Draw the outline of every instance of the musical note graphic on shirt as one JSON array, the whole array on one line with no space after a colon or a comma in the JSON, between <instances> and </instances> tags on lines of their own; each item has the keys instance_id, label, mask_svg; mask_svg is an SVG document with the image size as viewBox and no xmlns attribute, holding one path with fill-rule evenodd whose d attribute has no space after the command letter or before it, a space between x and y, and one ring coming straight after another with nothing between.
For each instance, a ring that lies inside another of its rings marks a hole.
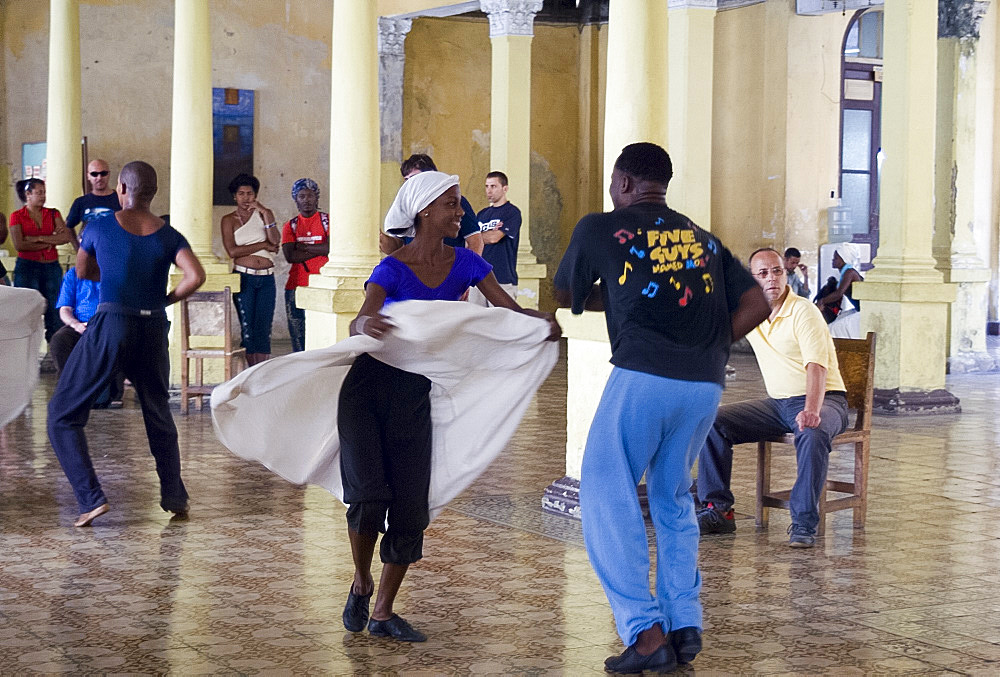
<instances>
[{"instance_id":1,"label":"musical note graphic on shirt","mask_svg":"<svg viewBox=\"0 0 1000 677\"><path fill-rule=\"evenodd\" d=\"M618 281L620 286L624 284L627 278L628 271L633 269L633 265L629 262L625 262L624 267L623 274L619 277Z\"/></svg>"},{"instance_id":2,"label":"musical note graphic on shirt","mask_svg":"<svg viewBox=\"0 0 1000 677\"><path fill-rule=\"evenodd\" d=\"M684 295L678 302L681 307L686 307L689 300L693 294L692 290L686 286Z\"/></svg>"},{"instance_id":3,"label":"musical note graphic on shirt","mask_svg":"<svg viewBox=\"0 0 1000 677\"><path fill-rule=\"evenodd\" d=\"M651 299L654 298L659 288L658 284L654 282L649 282L648 286L641 293Z\"/></svg>"},{"instance_id":4,"label":"musical note graphic on shirt","mask_svg":"<svg viewBox=\"0 0 1000 677\"><path fill-rule=\"evenodd\" d=\"M714 282L711 274L707 273L702 275L702 278L705 284L705 293L711 293L714 287Z\"/></svg>"},{"instance_id":5,"label":"musical note graphic on shirt","mask_svg":"<svg viewBox=\"0 0 1000 677\"><path fill-rule=\"evenodd\" d=\"M664 219L662 217L658 217L655 222L655 226L656 224L658 226L663 224L664 223Z\"/></svg>"},{"instance_id":6,"label":"musical note graphic on shirt","mask_svg":"<svg viewBox=\"0 0 1000 677\"><path fill-rule=\"evenodd\" d=\"M714 253L718 253L718 246L715 241L714 239L710 239L708 243L708 249L712 251Z\"/></svg>"},{"instance_id":7,"label":"musical note graphic on shirt","mask_svg":"<svg viewBox=\"0 0 1000 677\"><path fill-rule=\"evenodd\" d=\"M669 283L674 286L675 289L679 291L681 287L681 284L675 278L671 276L669 279Z\"/></svg>"},{"instance_id":8,"label":"musical note graphic on shirt","mask_svg":"<svg viewBox=\"0 0 1000 677\"><path fill-rule=\"evenodd\" d=\"M640 259L644 259L646 251L642 250L637 250L634 246L630 248L630 253L636 256Z\"/></svg>"},{"instance_id":9,"label":"musical note graphic on shirt","mask_svg":"<svg viewBox=\"0 0 1000 677\"><path fill-rule=\"evenodd\" d=\"M635 236L633 233L624 229L620 229L612 236L618 238L619 244L625 244L629 240L633 239Z\"/></svg>"}]
</instances>

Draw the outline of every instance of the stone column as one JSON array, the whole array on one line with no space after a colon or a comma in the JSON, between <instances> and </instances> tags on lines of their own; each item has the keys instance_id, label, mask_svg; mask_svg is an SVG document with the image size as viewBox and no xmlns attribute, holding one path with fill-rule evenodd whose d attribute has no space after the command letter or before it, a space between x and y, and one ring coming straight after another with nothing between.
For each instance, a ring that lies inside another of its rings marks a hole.
<instances>
[{"instance_id":1,"label":"stone column","mask_svg":"<svg viewBox=\"0 0 1000 677\"><path fill-rule=\"evenodd\" d=\"M944 389L947 351L947 324L949 304L955 300L955 285L945 283L932 255L934 217L937 44L937 6L930 2L889 2L884 9L884 81L882 97L882 146L885 157L882 171L880 205L880 246L874 269L868 273L865 283L855 283L854 295L862 301L862 332L876 331L878 338L875 378L875 410L885 414L901 414L959 411L959 400Z\"/></svg>"},{"instance_id":2,"label":"stone column","mask_svg":"<svg viewBox=\"0 0 1000 677\"><path fill-rule=\"evenodd\" d=\"M334 3L331 66L331 113L329 210L331 219L329 261L318 275L311 276L309 286L296 289L296 303L306 310L306 349L325 347L349 335L349 323L356 315L364 299L364 283L379 260L378 237L380 225L380 141L378 95L378 18L375 0L354 0Z\"/></svg>"},{"instance_id":3,"label":"stone column","mask_svg":"<svg viewBox=\"0 0 1000 677\"><path fill-rule=\"evenodd\" d=\"M604 191L605 209L609 210L613 208L608 192L613 166L623 147L631 143L645 141L656 143L667 149L669 144L668 114L668 48L669 28L667 3L644 0L616 0L610 3L608 33L604 145Z\"/></svg>"},{"instance_id":4,"label":"stone column","mask_svg":"<svg viewBox=\"0 0 1000 677\"><path fill-rule=\"evenodd\" d=\"M401 183L399 167L403 159L402 131L403 123L403 99L405 64L405 38L411 28L412 19L379 17L378 22L379 95L381 150L381 189L380 214L384 215L388 210Z\"/></svg>"},{"instance_id":5,"label":"stone column","mask_svg":"<svg viewBox=\"0 0 1000 677\"><path fill-rule=\"evenodd\" d=\"M670 59L668 63L668 151L676 170L669 187L667 201L672 208L685 214L701 227L710 230L711 224L713 67L715 20L717 0L670 0L669 29Z\"/></svg>"},{"instance_id":6,"label":"stone column","mask_svg":"<svg viewBox=\"0 0 1000 677\"><path fill-rule=\"evenodd\" d=\"M938 112L934 255L946 281L957 285L957 299L950 307L948 364L950 372L989 371L996 367L995 360L986 350L985 340L991 272L986 262L990 249L990 225L992 217L993 112L995 67L995 22L987 22L981 35L980 25L988 3L969 3L970 12L961 12L956 4L942 4L939 13L938 68Z\"/></svg>"},{"instance_id":7,"label":"stone column","mask_svg":"<svg viewBox=\"0 0 1000 677\"><path fill-rule=\"evenodd\" d=\"M623 147L633 142L648 141L667 147L668 139L667 110L667 60L668 12L667 3L642 0L614 0L610 5L608 35L604 146L605 209L613 208L607 191L613 166ZM611 355L604 313L586 312L576 317L566 309L560 309L557 315L568 341L566 475L546 488L542 500L543 510L579 518L578 497L580 469L589 428L612 367L608 361Z\"/></svg>"},{"instance_id":8,"label":"stone column","mask_svg":"<svg viewBox=\"0 0 1000 677\"><path fill-rule=\"evenodd\" d=\"M490 169L504 172L510 180L508 199L522 210L522 221L518 251L518 303L526 307L538 308L539 281L547 276L546 266L538 262L531 245L530 232L530 191L531 47L534 15L542 8L542 0L480 0L481 9L489 16L492 63Z\"/></svg>"},{"instance_id":9,"label":"stone column","mask_svg":"<svg viewBox=\"0 0 1000 677\"><path fill-rule=\"evenodd\" d=\"M46 182L47 205L58 208L65 218L75 198L82 194L81 73L78 0L50 0L49 59L46 146L47 171ZM72 248L68 245L60 248L65 256L72 255Z\"/></svg>"},{"instance_id":10,"label":"stone column","mask_svg":"<svg viewBox=\"0 0 1000 677\"><path fill-rule=\"evenodd\" d=\"M170 208L171 224L185 235L195 253L205 266L219 263L212 251L213 230L212 217L213 149L212 104L212 67L209 4L201 0L175 0L174 47L170 182Z\"/></svg>"},{"instance_id":11,"label":"stone column","mask_svg":"<svg viewBox=\"0 0 1000 677\"><path fill-rule=\"evenodd\" d=\"M220 261L212 251L214 225L212 221L213 145L212 100L212 67L209 4L203 0L175 0L173 82L171 132L169 213L171 225L184 235L207 272L202 291L221 290L228 286L234 294L240 290L240 276L232 273L228 262ZM179 317L176 304L167 310L172 313L170 349L172 382L179 383ZM205 382L222 381L221 361L210 360L206 365ZM177 284L181 276L175 272L171 277L171 285ZM167 168L157 166L156 170L162 174Z\"/></svg>"}]
</instances>

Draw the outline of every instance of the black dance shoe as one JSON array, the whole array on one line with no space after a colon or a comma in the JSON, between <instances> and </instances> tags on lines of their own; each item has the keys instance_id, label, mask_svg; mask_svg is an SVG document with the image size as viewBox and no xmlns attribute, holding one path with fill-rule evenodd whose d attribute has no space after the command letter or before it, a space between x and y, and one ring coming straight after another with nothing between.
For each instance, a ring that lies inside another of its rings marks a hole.
<instances>
[{"instance_id":1,"label":"black dance shoe","mask_svg":"<svg viewBox=\"0 0 1000 677\"><path fill-rule=\"evenodd\" d=\"M677 667L677 661L672 646L666 642L650 655L646 656L639 654L634 644L626 649L621 655L610 657L605 661L605 671L614 674L640 674L644 672L665 673L672 671Z\"/></svg>"},{"instance_id":2,"label":"black dance shoe","mask_svg":"<svg viewBox=\"0 0 1000 677\"><path fill-rule=\"evenodd\" d=\"M687 664L693 661L696 656L702 649L701 632L695 627L689 626L670 632L670 642L674 650L678 664Z\"/></svg>"},{"instance_id":3,"label":"black dance shoe","mask_svg":"<svg viewBox=\"0 0 1000 677\"><path fill-rule=\"evenodd\" d=\"M384 637L388 637L405 642L423 642L427 639L426 635L416 630L406 621L394 613L388 620L379 620L373 619L369 621L368 628L370 634L374 636Z\"/></svg>"},{"instance_id":4,"label":"black dance shoe","mask_svg":"<svg viewBox=\"0 0 1000 677\"><path fill-rule=\"evenodd\" d=\"M374 590L366 595L358 595L353 592L353 583L352 585L342 617L345 628L351 632L359 632L363 630L369 618L369 604Z\"/></svg>"}]
</instances>

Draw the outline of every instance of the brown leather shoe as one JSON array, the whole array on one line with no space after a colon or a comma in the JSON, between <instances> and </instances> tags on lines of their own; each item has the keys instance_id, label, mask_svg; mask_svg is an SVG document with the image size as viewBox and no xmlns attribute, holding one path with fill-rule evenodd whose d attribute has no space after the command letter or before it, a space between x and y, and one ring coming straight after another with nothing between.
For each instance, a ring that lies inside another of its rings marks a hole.
<instances>
[{"instance_id":1,"label":"brown leather shoe","mask_svg":"<svg viewBox=\"0 0 1000 677\"><path fill-rule=\"evenodd\" d=\"M80 514L80 515L73 525L76 527L82 527L89 526L95 518L108 512L109 508L108 502L101 505L89 512Z\"/></svg>"}]
</instances>

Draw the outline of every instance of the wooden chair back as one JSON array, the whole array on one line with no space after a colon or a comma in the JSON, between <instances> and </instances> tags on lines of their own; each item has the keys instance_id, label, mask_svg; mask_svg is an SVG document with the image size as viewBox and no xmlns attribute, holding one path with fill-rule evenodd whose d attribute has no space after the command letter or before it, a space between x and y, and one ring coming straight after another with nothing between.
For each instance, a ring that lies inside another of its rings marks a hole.
<instances>
[{"instance_id":1,"label":"wooden chair back","mask_svg":"<svg viewBox=\"0 0 1000 677\"><path fill-rule=\"evenodd\" d=\"M874 332L868 332L864 339L834 338L840 372L846 388L848 407L858 412L854 430L871 430L873 404L873 378L875 363L875 354L876 338Z\"/></svg>"}]
</instances>

